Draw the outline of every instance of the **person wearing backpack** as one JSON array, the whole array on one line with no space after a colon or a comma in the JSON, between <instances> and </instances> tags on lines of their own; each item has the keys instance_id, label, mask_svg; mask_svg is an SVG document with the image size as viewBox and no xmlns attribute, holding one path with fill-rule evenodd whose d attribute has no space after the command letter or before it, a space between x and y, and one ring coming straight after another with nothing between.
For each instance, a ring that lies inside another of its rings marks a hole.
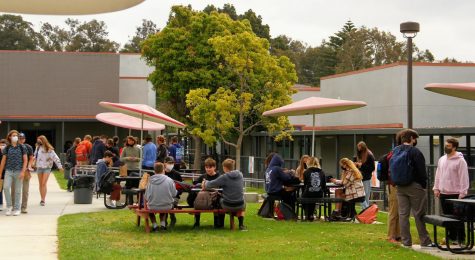
<instances>
[{"instance_id":1,"label":"person wearing backpack","mask_svg":"<svg viewBox=\"0 0 475 260\"><path fill-rule=\"evenodd\" d=\"M365 200L360 204L363 210L370 206L369 200L371 193L371 184L372 174L375 169L375 159L372 152L367 146L365 142L362 141L357 144L357 162L354 163L360 171L363 177L363 182L365 193Z\"/></svg>"},{"instance_id":2,"label":"person wearing backpack","mask_svg":"<svg viewBox=\"0 0 475 260\"><path fill-rule=\"evenodd\" d=\"M303 174L304 187L302 195L303 198L321 198L324 196L324 192L326 188L326 180L325 175L323 171L320 166L318 158L314 157L309 157L306 163L306 169ZM313 221L314 219L315 203L308 204L304 204L303 207L305 211L307 221Z\"/></svg>"},{"instance_id":3,"label":"person wearing backpack","mask_svg":"<svg viewBox=\"0 0 475 260\"><path fill-rule=\"evenodd\" d=\"M247 229L244 225L244 212L246 205L244 198L244 191L243 193L244 183L243 176L241 172L235 169L235 161L231 159L227 159L222 162L223 170L224 174L219 177L215 180L209 181L204 180L202 184L202 189L205 190L208 188L215 188L219 187L223 188L222 197L220 201L221 208L225 209L231 212L239 212L239 214L237 215L239 223L239 230L246 231ZM224 217L223 219L223 226L224 224Z\"/></svg>"},{"instance_id":4,"label":"person wearing backpack","mask_svg":"<svg viewBox=\"0 0 475 260\"><path fill-rule=\"evenodd\" d=\"M24 178L22 182L22 198L21 209L21 213L25 214L28 212L27 209L29 194L29 187L31 176L30 168L28 163L30 163L33 159L33 149L29 144L25 143L26 137L24 133L20 133L19 136L19 141L18 141L20 145L23 145L25 152L26 150L28 160ZM12 186L12 189L14 189L14 186ZM14 193L12 190L13 195L14 197Z\"/></svg>"},{"instance_id":5,"label":"person wearing backpack","mask_svg":"<svg viewBox=\"0 0 475 260\"><path fill-rule=\"evenodd\" d=\"M5 169L5 175L3 187L3 194L4 192L7 206L6 215L9 216L19 216L20 214L22 184L27 166L27 154L24 148L19 142L19 132L15 130L12 130L8 133L7 138L9 144L4 148L2 158L0 165L0 173ZM15 199L12 201L11 190L13 184L15 187Z\"/></svg>"},{"instance_id":6,"label":"person wearing backpack","mask_svg":"<svg viewBox=\"0 0 475 260\"><path fill-rule=\"evenodd\" d=\"M447 199L462 199L467 195L469 187L469 176L467 164L462 153L457 151L459 144L458 140L454 138L450 138L446 140L444 149L446 154L439 159L437 167L433 189L434 196L439 198L442 211L444 215L454 215L453 204L447 201ZM463 225L458 227L451 227L448 231L449 240L461 244L465 239L465 234Z\"/></svg>"},{"instance_id":7,"label":"person wearing backpack","mask_svg":"<svg viewBox=\"0 0 475 260\"><path fill-rule=\"evenodd\" d=\"M182 145L178 142L178 138L177 136L173 136L171 139L171 144L168 151L169 151L169 156L171 156L173 157L175 161L175 165L174 168L179 171L180 170L180 166L182 162L184 154L184 149Z\"/></svg>"},{"instance_id":8,"label":"person wearing backpack","mask_svg":"<svg viewBox=\"0 0 475 260\"><path fill-rule=\"evenodd\" d=\"M159 162L164 163L165 158L168 156L168 151L167 147L165 143L165 139L163 135L160 135L156 137L157 143L157 156L156 161Z\"/></svg>"},{"instance_id":9,"label":"person wearing backpack","mask_svg":"<svg viewBox=\"0 0 475 260\"><path fill-rule=\"evenodd\" d=\"M285 184L289 184L293 182L300 183L300 180L295 176L295 172L283 169L284 165L284 161L279 154L275 153L272 157L268 166L265 173L265 189L268 195L280 197L284 203L285 203L293 209L295 208L295 197L293 191L287 191L284 187Z\"/></svg>"},{"instance_id":10,"label":"person wearing backpack","mask_svg":"<svg viewBox=\"0 0 475 260\"><path fill-rule=\"evenodd\" d=\"M96 164L98 160L104 157L104 154L107 149L106 146L107 141L108 137L106 135L102 135L97 139L95 140L92 146L91 152L90 155L91 164L94 165Z\"/></svg>"},{"instance_id":11,"label":"person wearing backpack","mask_svg":"<svg viewBox=\"0 0 475 260\"><path fill-rule=\"evenodd\" d=\"M412 239L410 231L410 225L409 218L412 210L419 236L421 247L435 247L430 238L425 225L422 219L426 213L427 207L427 176L425 163L425 159L421 151L415 147L417 144L418 133L412 129L406 129L399 132L402 144L394 148L392 156L390 160L390 178L397 187L397 194L399 210L399 218L401 233L401 241L404 246L408 247L412 247Z\"/></svg>"},{"instance_id":12,"label":"person wearing backpack","mask_svg":"<svg viewBox=\"0 0 475 260\"><path fill-rule=\"evenodd\" d=\"M114 154L110 151L105 151L103 158L98 160L96 164L96 191L103 192L100 187L103 185L104 177L109 171L109 166L112 165L113 161ZM120 206L121 186L117 183L112 184L112 190L108 199L107 204L113 207ZM106 196L106 194L103 195Z\"/></svg>"},{"instance_id":13,"label":"person wearing backpack","mask_svg":"<svg viewBox=\"0 0 475 260\"><path fill-rule=\"evenodd\" d=\"M34 154L34 158L36 166L36 172L38 176L39 184L39 189L41 198L40 205L45 207L45 199L47 191L47 184L54 162L58 168L62 172L64 172L61 162L58 156L55 152L53 147L44 135L41 135L37 137L36 149Z\"/></svg>"},{"instance_id":14,"label":"person wearing backpack","mask_svg":"<svg viewBox=\"0 0 475 260\"><path fill-rule=\"evenodd\" d=\"M76 153L76 157L77 165L88 165L90 161L90 156L92 148L92 144L91 141L92 139L90 135L85 135L83 139L76 148L75 153Z\"/></svg>"}]
</instances>

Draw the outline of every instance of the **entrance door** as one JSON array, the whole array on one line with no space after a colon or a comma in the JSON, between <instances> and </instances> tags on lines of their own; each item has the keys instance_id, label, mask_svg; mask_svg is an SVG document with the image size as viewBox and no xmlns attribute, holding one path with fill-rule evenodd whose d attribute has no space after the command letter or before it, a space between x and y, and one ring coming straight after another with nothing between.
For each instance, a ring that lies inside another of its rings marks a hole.
<instances>
[{"instance_id":1,"label":"entrance door","mask_svg":"<svg viewBox=\"0 0 475 260\"><path fill-rule=\"evenodd\" d=\"M38 136L43 135L47 138L51 145L56 148L55 141L55 130L20 130L18 131L24 133L26 137L26 141L25 142L29 144L34 148ZM56 150L61 151L62 151L61 147L59 150L57 148Z\"/></svg>"}]
</instances>

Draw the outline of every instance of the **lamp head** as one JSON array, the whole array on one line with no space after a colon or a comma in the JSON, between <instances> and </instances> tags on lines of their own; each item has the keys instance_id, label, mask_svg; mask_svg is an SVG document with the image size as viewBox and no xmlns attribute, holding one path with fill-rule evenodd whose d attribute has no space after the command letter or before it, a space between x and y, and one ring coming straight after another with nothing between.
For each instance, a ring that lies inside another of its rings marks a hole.
<instances>
[{"instance_id":1,"label":"lamp head","mask_svg":"<svg viewBox=\"0 0 475 260\"><path fill-rule=\"evenodd\" d=\"M400 24L400 32L403 33L404 37L407 38L414 38L420 30L420 26L419 23L415 22L405 22Z\"/></svg>"}]
</instances>

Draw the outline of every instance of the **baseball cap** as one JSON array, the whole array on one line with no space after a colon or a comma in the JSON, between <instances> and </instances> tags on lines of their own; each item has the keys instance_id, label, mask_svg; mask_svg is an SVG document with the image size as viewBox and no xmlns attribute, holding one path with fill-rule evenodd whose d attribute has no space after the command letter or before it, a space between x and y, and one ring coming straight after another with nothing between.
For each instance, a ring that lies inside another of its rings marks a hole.
<instances>
[{"instance_id":1,"label":"baseball cap","mask_svg":"<svg viewBox=\"0 0 475 260\"><path fill-rule=\"evenodd\" d=\"M165 163L174 163L175 161L173 157L169 156L167 156L164 160Z\"/></svg>"},{"instance_id":2,"label":"baseball cap","mask_svg":"<svg viewBox=\"0 0 475 260\"><path fill-rule=\"evenodd\" d=\"M25 134L24 133L20 133L19 136L19 138L25 138Z\"/></svg>"}]
</instances>

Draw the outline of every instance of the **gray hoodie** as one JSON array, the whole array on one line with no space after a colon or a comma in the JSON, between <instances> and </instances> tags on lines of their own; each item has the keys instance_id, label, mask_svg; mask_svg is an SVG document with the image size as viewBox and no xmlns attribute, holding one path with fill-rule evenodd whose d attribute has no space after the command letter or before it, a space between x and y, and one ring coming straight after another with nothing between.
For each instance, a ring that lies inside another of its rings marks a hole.
<instances>
[{"instance_id":1,"label":"gray hoodie","mask_svg":"<svg viewBox=\"0 0 475 260\"><path fill-rule=\"evenodd\" d=\"M145 197L148 203L149 209L154 210L167 210L172 208L174 201L174 197L176 197L177 192L174 181L166 175L162 174L155 174L149 178L149 182L146 189L145 193Z\"/></svg>"},{"instance_id":2,"label":"gray hoodie","mask_svg":"<svg viewBox=\"0 0 475 260\"><path fill-rule=\"evenodd\" d=\"M244 185L243 176L240 171L235 170L224 174L220 176L216 179L212 181L206 181L205 184L206 188L216 188L221 187L223 190L223 201L231 203L238 203L244 201L244 194L243 189Z\"/></svg>"}]
</instances>

